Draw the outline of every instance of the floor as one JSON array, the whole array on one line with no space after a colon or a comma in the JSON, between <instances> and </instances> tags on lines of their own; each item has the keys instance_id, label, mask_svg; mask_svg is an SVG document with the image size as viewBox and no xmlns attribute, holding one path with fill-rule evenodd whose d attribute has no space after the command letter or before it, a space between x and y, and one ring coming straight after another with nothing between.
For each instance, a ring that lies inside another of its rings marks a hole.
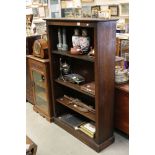
<instances>
[{"instance_id":1,"label":"floor","mask_svg":"<svg viewBox=\"0 0 155 155\"><path fill-rule=\"evenodd\" d=\"M49 123L45 118L41 117L38 113L34 112L31 104L27 102L26 109L26 113L27 117L26 118L26 133L38 146L37 151L37 155L128 155L129 153L129 140L126 138L115 132L114 134L115 136L115 142L111 145L99 153L97 153L86 145L59 127L55 124L53 123Z\"/></svg>"}]
</instances>

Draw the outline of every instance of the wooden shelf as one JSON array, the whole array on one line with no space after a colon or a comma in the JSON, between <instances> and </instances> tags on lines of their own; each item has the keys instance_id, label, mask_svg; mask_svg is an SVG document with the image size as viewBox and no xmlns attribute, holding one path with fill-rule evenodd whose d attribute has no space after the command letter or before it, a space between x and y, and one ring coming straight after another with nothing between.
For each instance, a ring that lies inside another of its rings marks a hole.
<instances>
[{"instance_id":1,"label":"wooden shelf","mask_svg":"<svg viewBox=\"0 0 155 155\"><path fill-rule=\"evenodd\" d=\"M95 113L89 112L85 112L79 111L76 107L75 108L73 104L69 104L69 100L65 98L60 98L55 100L57 101L57 102L67 107L80 114L86 117L87 118L88 118L93 121L95 121Z\"/></svg>"},{"instance_id":2,"label":"wooden shelf","mask_svg":"<svg viewBox=\"0 0 155 155\"><path fill-rule=\"evenodd\" d=\"M87 92L82 90L80 87L80 85L71 83L69 82L57 79L54 81L62 85L70 88L84 94L94 98L96 96L94 95L93 95L89 93L87 93Z\"/></svg>"},{"instance_id":3,"label":"wooden shelf","mask_svg":"<svg viewBox=\"0 0 155 155\"><path fill-rule=\"evenodd\" d=\"M83 55L73 55L68 52L70 51L54 51L51 53L56 54L69 57L83 60L87 61L94 62L94 58L93 57L89 57L87 54Z\"/></svg>"}]
</instances>

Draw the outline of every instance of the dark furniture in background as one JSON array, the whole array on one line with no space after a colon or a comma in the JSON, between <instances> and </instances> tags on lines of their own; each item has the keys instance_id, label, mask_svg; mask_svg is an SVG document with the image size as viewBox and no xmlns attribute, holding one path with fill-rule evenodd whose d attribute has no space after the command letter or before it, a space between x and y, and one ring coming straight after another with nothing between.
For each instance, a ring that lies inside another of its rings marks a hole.
<instances>
[{"instance_id":1,"label":"dark furniture in background","mask_svg":"<svg viewBox=\"0 0 155 155\"><path fill-rule=\"evenodd\" d=\"M31 36L27 36L26 39L26 55L29 55L33 53L33 45L34 41L41 38L41 35L33 35Z\"/></svg>"},{"instance_id":2,"label":"dark furniture in background","mask_svg":"<svg viewBox=\"0 0 155 155\"><path fill-rule=\"evenodd\" d=\"M115 128L120 129L118 130L125 132L123 133L129 134L129 84L124 84L120 85L115 85L115 98L114 115L114 122Z\"/></svg>"},{"instance_id":3,"label":"dark furniture in background","mask_svg":"<svg viewBox=\"0 0 155 155\"><path fill-rule=\"evenodd\" d=\"M36 155L37 150L37 146L27 135L26 137L26 144L29 146L27 150L26 151L26 155Z\"/></svg>"},{"instance_id":4,"label":"dark furniture in background","mask_svg":"<svg viewBox=\"0 0 155 155\"><path fill-rule=\"evenodd\" d=\"M47 30L48 34L48 51L49 49L51 84L53 93L52 94L52 99L54 110L54 122L58 125L77 138L98 152L99 152L103 149L109 145L114 142L113 127L113 123L114 89L114 71L115 67L116 35L116 19L109 20L99 19L46 19ZM67 36L67 42L69 49L72 47L72 43L71 39L75 28L81 29L86 28L91 39L91 45L95 51L95 58L93 59L86 55L71 55L69 51L63 52L57 50L58 38L58 28L65 28ZM85 83L95 81L95 95L91 95L82 91L78 85L63 81L58 79L60 72L59 70L60 66L59 62L60 58L67 59L71 65L72 71L81 75L86 79ZM76 113L80 117L84 117L95 123L96 131L95 137L91 138L79 130L74 129L60 120L59 117L66 113ZM64 103L60 102L60 99L64 94L81 99L87 104L93 106L96 111L95 113L82 113L76 109L72 108Z\"/></svg>"},{"instance_id":5,"label":"dark furniture in background","mask_svg":"<svg viewBox=\"0 0 155 155\"><path fill-rule=\"evenodd\" d=\"M122 57L123 55L123 58L125 53L129 53L129 39L116 38L116 56L121 56Z\"/></svg>"},{"instance_id":6,"label":"dark furniture in background","mask_svg":"<svg viewBox=\"0 0 155 155\"><path fill-rule=\"evenodd\" d=\"M34 104L33 97L32 86L30 78L30 74L29 69L27 58L26 59L26 100L31 103ZM33 53L33 47L32 49L34 41L41 38L41 35L34 35L32 36L27 36L26 39L26 55L29 55Z\"/></svg>"},{"instance_id":7,"label":"dark furniture in background","mask_svg":"<svg viewBox=\"0 0 155 155\"><path fill-rule=\"evenodd\" d=\"M37 112L42 116L46 118L47 120L51 122L52 120L52 111L51 94L50 84L49 69L49 59L43 59L35 57L33 55L29 55L27 56L29 67L30 76L32 89L33 93L33 97L34 105L33 109Z\"/></svg>"}]
</instances>

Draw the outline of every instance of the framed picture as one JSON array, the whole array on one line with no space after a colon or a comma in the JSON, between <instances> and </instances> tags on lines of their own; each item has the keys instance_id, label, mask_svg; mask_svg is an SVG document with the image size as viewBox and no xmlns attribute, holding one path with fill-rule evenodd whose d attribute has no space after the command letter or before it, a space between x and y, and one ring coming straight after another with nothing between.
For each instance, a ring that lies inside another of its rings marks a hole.
<instances>
[{"instance_id":1,"label":"framed picture","mask_svg":"<svg viewBox=\"0 0 155 155\"><path fill-rule=\"evenodd\" d=\"M41 2L41 0L32 0L32 3L35 4L40 4Z\"/></svg>"},{"instance_id":2,"label":"framed picture","mask_svg":"<svg viewBox=\"0 0 155 155\"><path fill-rule=\"evenodd\" d=\"M98 13L100 10L100 6L98 5L94 6L91 6L91 10L92 18L98 18Z\"/></svg>"},{"instance_id":3,"label":"framed picture","mask_svg":"<svg viewBox=\"0 0 155 155\"><path fill-rule=\"evenodd\" d=\"M80 8L75 8L74 11L74 17L76 18L80 18L82 15L82 9Z\"/></svg>"},{"instance_id":4,"label":"framed picture","mask_svg":"<svg viewBox=\"0 0 155 155\"><path fill-rule=\"evenodd\" d=\"M129 3L122 3L120 6L120 16L129 16Z\"/></svg>"},{"instance_id":5,"label":"framed picture","mask_svg":"<svg viewBox=\"0 0 155 155\"><path fill-rule=\"evenodd\" d=\"M69 18L74 18L74 9L72 8L68 8L60 10L62 11L61 14L62 12L62 17Z\"/></svg>"},{"instance_id":6,"label":"framed picture","mask_svg":"<svg viewBox=\"0 0 155 155\"><path fill-rule=\"evenodd\" d=\"M48 2L48 0L42 0L42 4L47 4Z\"/></svg>"},{"instance_id":7,"label":"framed picture","mask_svg":"<svg viewBox=\"0 0 155 155\"><path fill-rule=\"evenodd\" d=\"M39 18L39 8L32 8L33 16L35 18Z\"/></svg>"},{"instance_id":8,"label":"framed picture","mask_svg":"<svg viewBox=\"0 0 155 155\"><path fill-rule=\"evenodd\" d=\"M28 14L30 15L26 15L26 24L27 26L31 26L32 25L33 15L34 14Z\"/></svg>"},{"instance_id":9,"label":"framed picture","mask_svg":"<svg viewBox=\"0 0 155 155\"><path fill-rule=\"evenodd\" d=\"M50 4L58 4L60 2L57 0L50 0Z\"/></svg>"},{"instance_id":10,"label":"framed picture","mask_svg":"<svg viewBox=\"0 0 155 155\"><path fill-rule=\"evenodd\" d=\"M82 6L82 17L85 18L90 18L91 16L91 6Z\"/></svg>"},{"instance_id":11,"label":"framed picture","mask_svg":"<svg viewBox=\"0 0 155 155\"><path fill-rule=\"evenodd\" d=\"M109 8L111 11L111 16L119 16L119 6L117 5L110 5Z\"/></svg>"},{"instance_id":12,"label":"framed picture","mask_svg":"<svg viewBox=\"0 0 155 155\"><path fill-rule=\"evenodd\" d=\"M82 3L89 3L94 2L94 0L81 0Z\"/></svg>"},{"instance_id":13,"label":"framed picture","mask_svg":"<svg viewBox=\"0 0 155 155\"><path fill-rule=\"evenodd\" d=\"M98 18L110 19L109 18L111 17L111 13L110 9L105 9L103 10L102 8L102 10L98 12Z\"/></svg>"}]
</instances>

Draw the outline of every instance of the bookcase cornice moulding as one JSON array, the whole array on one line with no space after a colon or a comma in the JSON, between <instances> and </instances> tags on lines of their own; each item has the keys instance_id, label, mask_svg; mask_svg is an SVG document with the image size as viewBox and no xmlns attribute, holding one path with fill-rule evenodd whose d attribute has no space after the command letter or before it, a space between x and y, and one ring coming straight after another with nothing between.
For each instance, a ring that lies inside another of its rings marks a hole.
<instances>
[{"instance_id":1,"label":"bookcase cornice moulding","mask_svg":"<svg viewBox=\"0 0 155 155\"><path fill-rule=\"evenodd\" d=\"M119 4L117 5L124 3L129 3L129 0L96 0L95 4L98 5L106 5L111 4L109 5L115 4Z\"/></svg>"}]
</instances>

